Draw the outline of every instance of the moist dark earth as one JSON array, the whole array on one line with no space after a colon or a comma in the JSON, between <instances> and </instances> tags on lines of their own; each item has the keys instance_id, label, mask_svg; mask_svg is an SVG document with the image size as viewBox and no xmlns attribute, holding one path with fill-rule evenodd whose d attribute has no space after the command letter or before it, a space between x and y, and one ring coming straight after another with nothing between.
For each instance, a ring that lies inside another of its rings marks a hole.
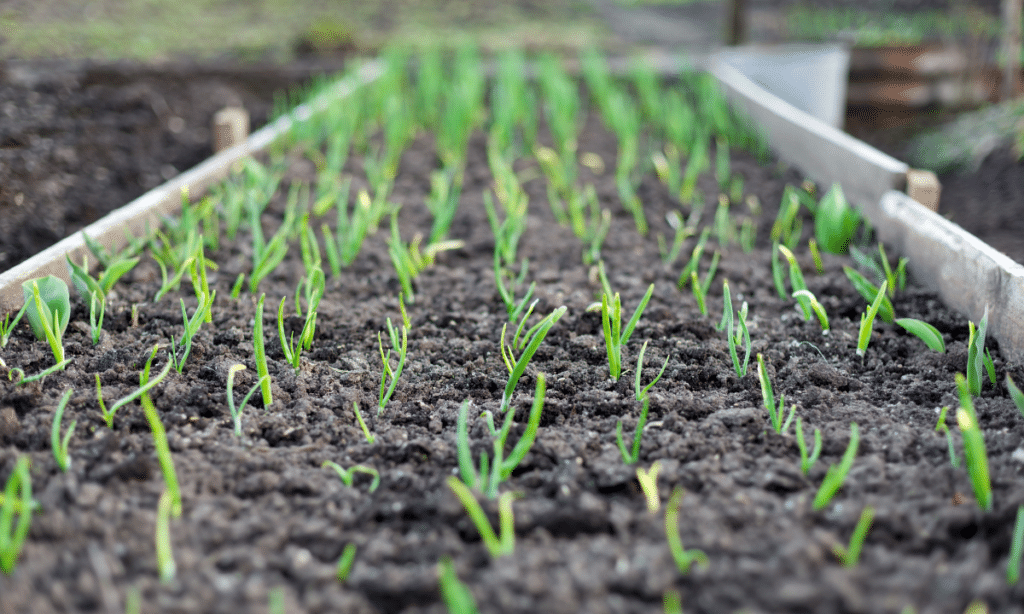
<instances>
[{"instance_id":1,"label":"moist dark earth","mask_svg":"<svg viewBox=\"0 0 1024 614\"><path fill-rule=\"evenodd\" d=\"M270 591L282 590L287 612L443 612L436 564L448 556L484 612L661 612L664 593L677 590L686 612L962 612L977 599L994 612L1022 612L1024 586L1007 587L1005 571L1014 519L1024 500L1024 421L1002 388L987 385L976 403L987 446L994 496L993 511L980 511L964 468L952 468L945 436L934 430L940 406L957 407L953 375L966 366L968 322L913 284L895 296L895 313L932 322L947 340L941 355L893 326L879 322L863 361L854 354L859 316L867 305L841 272L847 258L827 255L818 275L805 246L797 250L809 287L828 310L833 329L826 335L776 294L771 278L769 233L784 186L802 179L782 165L734 151L732 166L763 205L754 252L725 246L704 317L690 292L675 285L694 238L674 263L661 262L655 236L671 233L664 215L680 207L652 175L638 188L652 231L643 238L620 205L612 173L581 172L613 219L602 253L611 285L630 314L651 282L656 290L624 352L622 378L610 381L600 315L587 309L601 294L595 269L581 263L581 243L552 217L541 178L524 181L530 197L529 222L520 246L539 300L532 322L563 304L568 311L546 337L515 393L513 441L522 433L538 373L547 376L547 395L535 445L500 491L516 492L514 553L492 560L446 480L456 472L456 419L463 400L471 400L470 437L474 458L492 446L480 412L497 411L507 376L498 347L506 312L496 290L492 264L493 239L481 202L492 181L481 134L471 140L461 204L450 234L466 246L443 254L415 280L407 364L387 409L375 415L381 371L377 340L387 318L399 322L399 284L385 247L385 228L369 237L356 262L328 281L314 342L297 373L283 360L273 311L281 296L292 297L303 267L297 248L260 287L269 306L264 316L274 403L262 408L258 393L243 417L243 437L233 436L224 387L229 367L242 362L235 398L254 383L254 296L229 297L233 281L249 267L248 235L208 255L221 267L209 279L217 294L212 325L202 326L183 373L172 372L152 395L168 436L183 494L183 514L170 523L177 578L165 586L158 581L153 540L157 502L164 487L147 422L137 404L120 409L110 430L100 416L93 377L99 373L107 403L134 390L151 348L181 334L180 297L196 308L189 284L154 303L160 273L148 257L114 289L99 346L89 340L86 307L76 298L66 341L68 369L23 387L0 381L0 476L10 475L19 454L30 455L33 490L40 505L14 575L0 577L0 612L121 611L127 595L138 590L144 612L263 612ZM822 459L802 475L793 428L780 435L771 429L754 368L742 379L734 373L724 334L716 330L726 278L737 304L748 301L753 352L763 354L776 392L795 405L807 435L822 430ZM432 140L420 137L404 155L393 194L404 240L430 228L424 202L437 161ZM650 414L636 466L625 464L614 442L618 419L631 434L641 408L633 393L636 356L646 341L645 383L667 357L665 375L651 390ZM683 545L706 552L710 565L679 573L666 543L664 504L675 487L684 489L679 527ZM827 470L846 450L853 421L862 437L854 466L837 496L820 512L810 506ZM2 354L7 364L35 374L53 363L47 347L22 324ZM51 418L60 396L75 389L63 423L77 420L69 473L60 473L50 452ZM847 539L866 505L877 510L858 565L844 569L830 550ZM591 117L579 149L613 161L616 141ZM373 494L364 475L347 488L324 461L379 470L382 484ZM660 512L649 513L635 473L657 462ZM348 543L358 546L354 566L345 582L335 579L335 563ZM1024 367L1004 361L990 340L1000 383L1007 372L1024 381ZM266 230L281 223L285 185L263 218ZM368 444L351 411L358 401L376 441ZM312 176L311 164L296 160L286 181ZM358 161L349 161L355 190L364 186ZM715 178L705 175L700 188L715 195ZM286 329L298 331L302 320L289 315ZM492 523L497 519L495 502L484 502ZM163 369L167 351L160 351L154 369ZM708 270L714 240L699 269Z\"/></svg>"}]
</instances>

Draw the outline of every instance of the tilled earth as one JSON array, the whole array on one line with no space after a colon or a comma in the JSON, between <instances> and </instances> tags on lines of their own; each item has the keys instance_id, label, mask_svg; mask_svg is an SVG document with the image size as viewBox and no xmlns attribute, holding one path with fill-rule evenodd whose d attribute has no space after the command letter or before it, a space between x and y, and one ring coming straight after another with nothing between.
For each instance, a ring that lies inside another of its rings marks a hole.
<instances>
[{"instance_id":1,"label":"tilled earth","mask_svg":"<svg viewBox=\"0 0 1024 614\"><path fill-rule=\"evenodd\" d=\"M587 309L601 292L594 268L581 265L581 246L570 230L554 223L540 178L527 181L531 220L519 249L537 286L537 315L568 307L541 346L516 392L514 440L522 431L538 372L545 374L549 388L533 450L500 490L515 492L515 551L493 561L446 481L457 469L455 426L460 403L471 399L470 439L475 457L492 446L480 412L497 410L507 376L498 347L506 312L494 288L492 238L481 203L491 179L481 138L473 138L460 208L450 236L466 241L416 278L407 364L389 406L375 415L381 368L376 339L388 318L397 323L399 286L381 232L371 236L353 265L328 281L314 342L297 375L282 357L273 312L281 296L292 297L303 266L296 250L259 288L268 295L265 323L275 403L246 409L242 438L233 437L224 388L229 367L242 362L236 397L255 382L252 296L230 299L232 281L249 267L248 236L209 255L221 267L209 280L217 290L213 324L202 327L182 375L173 372L152 394L167 432L183 494L183 514L170 523L178 576L167 586L158 582L153 538L157 501L164 488L147 423L138 405L122 408L109 430L100 417L93 377L99 373L107 403L132 391L153 345L181 335L180 296L196 307L188 284L154 304L159 272L148 258L115 289L99 346L89 340L86 309L77 298L66 340L69 368L25 388L0 381L0 477L9 475L19 454L29 454L38 510L14 575L0 577L0 612L121 611L127 594L138 590L145 612L261 612L272 590L282 589L287 612L444 612L437 588L437 562L448 556L484 612L660 612L665 591L679 591L685 612L923 612L962 612L976 599L995 612L1023 612L1024 586L1007 587L1005 570L1014 518L1024 499L1024 421L1001 387L987 386L976 404L988 451L995 503L992 512L980 512L963 466L960 435L953 432L961 469L952 468L945 436L934 429L941 405L957 406L953 375L966 369L968 324L926 291L911 286L894 300L897 315L925 319L943 332L949 350L939 355L892 325L878 323L865 359L854 354L859 316L866 306L842 273L846 258L825 256L825 272L817 275L805 248L798 250L810 288L828 310L833 329L827 335L777 296L771 279L768 234L784 185L801 179L774 162L764 166L736 151L732 167L764 205L755 252L725 248L705 317L676 282L694 238L672 264L661 263L655 236L670 233L664 214L678 207L652 176L640 188L652 232L642 238L618 203L613 176L583 171L614 219L602 252L611 285L630 314L651 282L657 289L624 353L625 373L616 383L609 379L600 315ZM822 430L822 457L804 476L793 431L777 435L768 423L755 370L737 378L718 322L722 279L729 279L736 305L748 301L754 353L763 353L774 385L802 419L806 433ZM405 240L430 228L424 202L437 161L430 141L420 138L404 157L393 195ZM646 340L645 382L667 357L665 376L652 388L650 414L636 467L626 465L614 442L618 419L631 434L640 410L632 386L637 353ZM685 489L679 526L683 545L706 552L710 565L679 573L667 547L663 506L676 486ZM828 467L846 450L852 421L860 426L860 450L843 488L825 509L813 512L811 503ZM59 397L74 387L64 424L77 419L69 473L60 473L50 452L50 422ZM46 347L22 325L2 354L6 363L35 374L53 362ZM844 569L830 550L847 539L866 504L878 510L858 565ZM649 514L634 471L657 462L661 512ZM371 494L366 475L347 488L322 462L379 470L382 484ZM590 120L579 149L613 161L615 141ZM345 583L334 578L335 562L350 542L358 546L354 567ZM1024 381L1024 367L1005 362L991 341L997 372ZM358 401L377 440L367 444L352 414ZM279 222L284 198L279 196L263 221L271 231ZM311 175L308 163L295 163L292 178ZM713 177L702 178L705 194L716 194ZM286 329L299 331L302 320L289 315ZM493 522L497 506L484 503Z\"/></svg>"}]
</instances>

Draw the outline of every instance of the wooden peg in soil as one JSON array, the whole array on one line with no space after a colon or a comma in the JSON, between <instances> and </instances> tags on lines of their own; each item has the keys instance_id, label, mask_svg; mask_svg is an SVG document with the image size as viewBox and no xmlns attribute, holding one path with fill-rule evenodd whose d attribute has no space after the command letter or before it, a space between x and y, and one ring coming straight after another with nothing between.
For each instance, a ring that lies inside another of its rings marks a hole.
<instances>
[{"instance_id":1,"label":"wooden peg in soil","mask_svg":"<svg viewBox=\"0 0 1024 614\"><path fill-rule=\"evenodd\" d=\"M931 171L915 169L909 169L907 172L907 195L914 200L920 203L929 209L937 213L941 189L941 185L935 173Z\"/></svg>"},{"instance_id":2,"label":"wooden peg in soil","mask_svg":"<svg viewBox=\"0 0 1024 614\"><path fill-rule=\"evenodd\" d=\"M248 137L250 124L249 115L244 107L224 107L213 116L213 152L218 152L236 145L242 142Z\"/></svg>"}]
</instances>

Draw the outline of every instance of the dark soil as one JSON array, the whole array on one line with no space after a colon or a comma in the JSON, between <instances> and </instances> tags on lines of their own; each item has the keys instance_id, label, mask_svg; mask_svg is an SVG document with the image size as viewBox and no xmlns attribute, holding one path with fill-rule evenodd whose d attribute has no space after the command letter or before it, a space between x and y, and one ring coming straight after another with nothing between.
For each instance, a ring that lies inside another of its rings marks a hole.
<instances>
[{"instance_id":1,"label":"dark soil","mask_svg":"<svg viewBox=\"0 0 1024 614\"><path fill-rule=\"evenodd\" d=\"M93 65L70 62L0 62L0 272L6 270L212 155L210 127L213 115L224 106L243 106L249 111L253 130L265 124L276 94L303 81L322 68L300 64L291 67L175 64L158 67L139 65ZM326 65L341 67L336 59Z\"/></svg>"},{"instance_id":2,"label":"dark soil","mask_svg":"<svg viewBox=\"0 0 1024 614\"><path fill-rule=\"evenodd\" d=\"M653 177L639 189L653 230L642 238L618 203L613 176L584 174L614 218L603 252L611 283L630 313L651 282L657 288L622 359L627 369L617 383L609 379L600 315L586 310L601 292L593 270L581 265L581 246L569 230L554 223L541 180L529 180L530 222L520 248L537 283L538 315L568 307L538 351L514 398L519 436L538 372L547 375L547 398L536 444L502 490L522 493L515 503L515 553L493 561L445 480L457 469L455 427L459 404L472 400L470 436L475 456L491 447L480 411L497 411L507 374L497 346L507 316L493 284L491 234L480 202L491 181L481 138L473 139L461 205L451 232L466 248L444 254L416 280L416 302L410 306L409 361L385 413L375 417L380 371L377 338L387 318L398 322L398 282L379 231L340 278L329 277L313 346L297 375L283 360L272 311L282 296L292 296L302 268L297 251L261 287L269 299L265 323L275 403L246 410L242 439L232 435L224 384L231 364L245 363L236 391L254 384L252 296L228 297L236 274L248 270L247 236L211 255L221 268L209 281L218 293L213 324L202 327L183 374L170 374L153 395L168 435L183 493L183 515L170 523L178 578L164 587L157 580L153 538L157 501L164 488L149 429L138 405L119 410L112 431L101 420L92 379L98 372L108 401L131 392L152 346L181 333L176 293L153 304L159 273L149 258L115 289L100 346L90 345L85 307L77 299L66 341L68 370L22 388L0 381L0 477L9 475L19 453L31 456L33 487L41 506L14 576L0 576L0 612L121 611L127 593L137 588L146 612L263 612L271 589L283 588L287 612L444 612L437 588L437 562L449 556L484 612L660 612L665 591L678 590L686 612L899 612L961 612L977 598L995 612L1023 612L1024 587L1007 587L1004 570L1015 516L1023 501L1024 423L1003 390L987 386L977 405L988 451L996 507L980 512L965 471L951 466L945 437L934 429L940 405L957 406L953 376L966 367L968 324L926 291L911 286L894 300L897 314L929 321L944 334L949 351L939 355L891 325L878 324L864 361L854 355L859 315L866 305L841 272L846 258L825 257L825 273L816 275L805 250L800 254L811 289L828 310L833 328L827 336L776 295L771 279L768 233L784 184L800 182L795 174L735 152L733 165L766 208L758 223L759 248L748 255L734 246L724 253L706 318L675 284L683 263L661 264L654 236L670 232L663 216L677 207ZM775 434L768 422L754 368L742 379L733 372L724 336L716 330L723 278L728 278L736 301L749 301L754 353L764 353L776 391L796 406L806 431L822 430L823 457L803 476L793 432ZM648 512L635 475L615 446L614 427L621 418L630 434L641 408L631 389L637 351L647 341L645 381L667 356L669 365L653 392L637 468L662 463L658 484L662 505L676 486L686 489L679 526L684 546L706 552L711 564L680 575L668 551L663 515ZM394 193L405 239L430 227L423 203L436 162L431 142L421 139L404 156ZM860 452L842 490L823 511L810 509L819 483L847 446L851 421L860 425ZM52 411L69 386L76 389L64 421L78 420L69 473L60 473L48 448ZM48 350L22 325L3 354L7 364L35 373L52 363ZM866 504L878 510L858 566L844 569L829 551L847 539ZM382 483L372 495L362 475L349 488L321 464L325 461L376 468ZM614 160L614 140L591 121L579 149ZM349 542L358 545L355 567L344 584L334 579L335 561ZM377 439L368 445L353 418L352 402L359 402ZM1024 380L1022 366L1005 364L992 342L997 370ZM284 205L280 195L263 222L273 229ZM292 176L309 176L308 164L296 163ZM705 193L716 192L712 177L703 177ZM195 308L187 283L178 294Z\"/></svg>"}]
</instances>

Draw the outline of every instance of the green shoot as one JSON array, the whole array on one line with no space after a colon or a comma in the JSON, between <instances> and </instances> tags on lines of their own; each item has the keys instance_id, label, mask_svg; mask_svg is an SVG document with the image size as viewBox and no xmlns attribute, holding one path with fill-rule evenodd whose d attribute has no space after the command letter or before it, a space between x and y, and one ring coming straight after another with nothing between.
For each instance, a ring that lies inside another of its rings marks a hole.
<instances>
[{"instance_id":1,"label":"green shoot","mask_svg":"<svg viewBox=\"0 0 1024 614\"><path fill-rule=\"evenodd\" d=\"M363 418L363 417L359 408L358 401L354 401L353 405L353 409L355 416L367 442L372 445L375 440L375 436L372 434Z\"/></svg>"},{"instance_id":2,"label":"green shoot","mask_svg":"<svg viewBox=\"0 0 1024 614\"><path fill-rule=\"evenodd\" d=\"M33 507L31 478L29 470L30 466L30 458L25 455L19 455L14 468L5 485L3 500L0 504L0 571L10 576L14 571L18 557L29 532ZM15 514L19 515L15 525Z\"/></svg>"},{"instance_id":3,"label":"green shoot","mask_svg":"<svg viewBox=\"0 0 1024 614\"><path fill-rule=\"evenodd\" d=\"M963 440L966 465L976 500L981 508L986 511L990 511L993 505L987 457L983 434L978 421L968 384L962 373L956 373L955 378L960 399L960 407L957 412L957 420Z\"/></svg>"},{"instance_id":4,"label":"green shoot","mask_svg":"<svg viewBox=\"0 0 1024 614\"><path fill-rule=\"evenodd\" d=\"M797 417L796 424L796 435L797 443L800 454L800 466L802 474L807 475L810 469L819 458L822 446L822 441L820 429L815 428L814 433L814 441L813 450L808 455L801 419Z\"/></svg>"},{"instance_id":5,"label":"green shoot","mask_svg":"<svg viewBox=\"0 0 1024 614\"><path fill-rule=\"evenodd\" d=\"M561 306L532 327L526 334L521 344L517 341L519 337L518 331L513 341L513 345L509 346L505 344L506 325L503 325L500 343L500 347L503 359L510 375L503 392L500 410L503 414L509 409L515 388L527 366L553 325L567 312L566 306ZM513 353L516 346L525 348L517 359ZM521 322L519 330L524 326Z\"/></svg>"},{"instance_id":6,"label":"green shoot","mask_svg":"<svg viewBox=\"0 0 1024 614\"><path fill-rule=\"evenodd\" d=\"M1012 586L1017 584L1020 577L1022 556L1024 556L1024 505L1018 507L1007 563L1007 583Z\"/></svg>"},{"instance_id":7,"label":"green shoot","mask_svg":"<svg viewBox=\"0 0 1024 614\"><path fill-rule=\"evenodd\" d=\"M39 373L32 376L27 377L22 369L15 367L8 370L8 379L14 381L16 386L19 386L36 381L42 380L49 375L63 369L73 361L70 358L51 366ZM0 366L7 367L5 366L0 359Z\"/></svg>"},{"instance_id":8,"label":"green shoot","mask_svg":"<svg viewBox=\"0 0 1024 614\"><path fill-rule=\"evenodd\" d=\"M272 403L272 390L265 349L263 322L263 313L265 294L262 294L256 306L256 312L254 320L254 347L255 361L261 389L264 409L268 409Z\"/></svg>"},{"instance_id":9,"label":"green shoot","mask_svg":"<svg viewBox=\"0 0 1024 614\"><path fill-rule=\"evenodd\" d=\"M438 564L439 589L443 600L450 614L478 614L478 609L474 598L466 585L459 580L450 559L445 557Z\"/></svg>"},{"instance_id":10,"label":"green shoot","mask_svg":"<svg viewBox=\"0 0 1024 614\"><path fill-rule=\"evenodd\" d=\"M797 299L806 320L810 319L813 310L811 304L811 300L805 295L796 294L799 292L808 290L800 267L793 252L783 245L779 245L778 249L788 261L790 274L790 283L793 290L793 297ZM822 327L827 328L827 317L826 322Z\"/></svg>"},{"instance_id":11,"label":"green shoot","mask_svg":"<svg viewBox=\"0 0 1024 614\"><path fill-rule=\"evenodd\" d=\"M408 345L407 332L410 325L405 309L403 295L399 294L399 301L403 324L401 328L401 343L399 343L399 336L388 317L386 321L387 329L391 346L385 353L380 332L378 334L378 341L379 351L383 366L379 395L378 416L382 413L394 392L405 365ZM396 369L391 369L390 360L392 349L398 353L398 363Z\"/></svg>"},{"instance_id":12,"label":"green shoot","mask_svg":"<svg viewBox=\"0 0 1024 614\"><path fill-rule=\"evenodd\" d=\"M1024 392L1021 391L1015 383L1011 376L1007 374L1005 382L1011 398L1022 416L1024 416Z\"/></svg>"},{"instance_id":13,"label":"green shoot","mask_svg":"<svg viewBox=\"0 0 1024 614\"><path fill-rule=\"evenodd\" d=\"M90 296L90 309L89 313L90 329L91 338L94 345L98 344L100 339L105 309L105 299L99 297L94 292Z\"/></svg>"},{"instance_id":14,"label":"green shoot","mask_svg":"<svg viewBox=\"0 0 1024 614\"><path fill-rule=\"evenodd\" d=\"M681 289L689 282L691 281L693 273L698 270L699 262L711 233L711 228L705 227L692 251L691 257L687 264L682 271L677 282L677 287Z\"/></svg>"},{"instance_id":15,"label":"green shoot","mask_svg":"<svg viewBox=\"0 0 1024 614\"><path fill-rule=\"evenodd\" d=\"M782 269L779 258L781 244L776 241L773 242L771 260L773 281L778 294L779 298L785 300L787 297L787 293Z\"/></svg>"},{"instance_id":16,"label":"green shoot","mask_svg":"<svg viewBox=\"0 0 1024 614\"><path fill-rule=\"evenodd\" d=\"M648 510L652 515L658 512L660 508L660 498L657 486L657 479L661 466L660 461L655 461L650 468L646 470L637 466L636 473L638 482L644 495Z\"/></svg>"},{"instance_id":17,"label":"green shoot","mask_svg":"<svg viewBox=\"0 0 1024 614\"><path fill-rule=\"evenodd\" d=\"M906 266L909 260L904 257L899 259L896 270L894 272L889 263L883 244L879 243L879 248L880 258L884 272L885 278L888 282L889 286L888 294L890 298L894 298L896 290L903 290L906 282Z\"/></svg>"},{"instance_id":18,"label":"green shoot","mask_svg":"<svg viewBox=\"0 0 1024 614\"><path fill-rule=\"evenodd\" d=\"M936 425L936 431L944 433L947 440L948 448L951 464L954 469L959 468L959 459L956 453L952 434L946 423L946 418L949 408L948 406L942 406Z\"/></svg>"},{"instance_id":19,"label":"green shoot","mask_svg":"<svg viewBox=\"0 0 1024 614\"><path fill-rule=\"evenodd\" d=\"M152 387L149 378L151 363L156 354L158 347L154 347L150 357L140 375L140 388L141 392L140 403L153 435L154 445L163 475L166 487L166 492L170 497L172 514L177 518L181 513L181 493L167 437L158 412L147 391ZM159 379L151 383L159 383Z\"/></svg>"},{"instance_id":20,"label":"green shoot","mask_svg":"<svg viewBox=\"0 0 1024 614\"><path fill-rule=\"evenodd\" d=\"M340 582L345 582L349 575L354 564L357 548L356 544L350 543L345 546L336 565L335 577Z\"/></svg>"},{"instance_id":21,"label":"green shoot","mask_svg":"<svg viewBox=\"0 0 1024 614\"><path fill-rule=\"evenodd\" d=\"M740 245L743 252L748 254L754 251L756 237L756 226L752 218L744 217L740 227L738 239Z\"/></svg>"},{"instance_id":22,"label":"green shoot","mask_svg":"<svg viewBox=\"0 0 1024 614\"><path fill-rule=\"evenodd\" d=\"M870 303L874 301L879 292L879 288L866 279L861 273L850 267L844 266L844 271L851 282L864 299ZM885 292L883 292L883 298L877 311L879 316L886 322L893 322L895 318L895 313L891 302ZM887 288L887 284L883 283Z\"/></svg>"},{"instance_id":23,"label":"green shoot","mask_svg":"<svg viewBox=\"0 0 1024 614\"><path fill-rule=\"evenodd\" d=\"M70 466L70 458L68 454L68 447L71 438L77 425L77 421L73 421L62 438L61 433L61 424L65 409L75 389L71 388L65 392L58 404L54 414L51 430L51 449L56 462L61 471L66 473Z\"/></svg>"},{"instance_id":24,"label":"green shoot","mask_svg":"<svg viewBox=\"0 0 1024 614\"><path fill-rule=\"evenodd\" d=\"M346 470L338 464L329 460L325 460L321 466L325 468L330 468L335 471L346 487L352 487L356 473L362 473L372 477L372 482L367 492L372 493L380 486L380 473L375 469L362 465L356 465Z\"/></svg>"},{"instance_id":25,"label":"green shoot","mask_svg":"<svg viewBox=\"0 0 1024 614\"><path fill-rule=\"evenodd\" d=\"M638 402L647 396L649 391L661 378L667 366L669 356L666 357L662 367L657 376L646 386L641 389L641 377L644 354L648 343L646 340L639 353L638 358L634 385L635 391L635 397Z\"/></svg>"},{"instance_id":26,"label":"green shoot","mask_svg":"<svg viewBox=\"0 0 1024 614\"><path fill-rule=\"evenodd\" d=\"M941 333L932 325L924 321L912 318L901 318L893 321L898 325L924 342L928 348L940 353L945 353L945 344Z\"/></svg>"},{"instance_id":27,"label":"green shoot","mask_svg":"<svg viewBox=\"0 0 1024 614\"><path fill-rule=\"evenodd\" d=\"M148 378L149 369L159 347L157 344L153 350L146 364L144 372L146 381L138 389L114 403L108 410L102 396L100 377L98 373L95 376L97 397L104 420L109 428L113 428L113 422L114 416L118 409L137 399L162 382L169 372L174 363L169 359L163 370L154 379L150 380Z\"/></svg>"},{"instance_id":28,"label":"green shoot","mask_svg":"<svg viewBox=\"0 0 1024 614\"><path fill-rule=\"evenodd\" d=\"M781 434L787 432L790 425L795 415L795 404L791 406L788 416L783 420L783 415L785 411L785 398L784 394L780 395L777 406L775 399L773 390L769 375L765 366L763 355L759 353L757 356L758 366L758 375L762 393L763 403L769 414L770 423L775 431Z\"/></svg>"},{"instance_id":29,"label":"green shoot","mask_svg":"<svg viewBox=\"0 0 1024 614\"><path fill-rule=\"evenodd\" d=\"M973 322L969 322L968 358L966 380L968 389L971 395L980 396L983 384L984 352L985 339L988 323L988 309L987 304L982 318L976 328Z\"/></svg>"},{"instance_id":30,"label":"green shoot","mask_svg":"<svg viewBox=\"0 0 1024 614\"><path fill-rule=\"evenodd\" d=\"M12 322L9 312L0 321L0 348L5 348L9 341L11 335L14 329L21 319L28 307L29 303L27 300L21 309L17 312Z\"/></svg>"},{"instance_id":31,"label":"green shoot","mask_svg":"<svg viewBox=\"0 0 1024 614\"><path fill-rule=\"evenodd\" d=\"M241 417L248 402L252 396L260 387L262 380L253 385L243 398L241 404L236 407L233 392L234 379L237 372L247 369L244 364L239 363L231 366L228 371L226 388L227 390L226 395L230 413L233 423L234 433L236 437L241 437Z\"/></svg>"},{"instance_id":32,"label":"green shoot","mask_svg":"<svg viewBox=\"0 0 1024 614\"><path fill-rule=\"evenodd\" d=\"M279 307L277 320L279 339L285 359L294 369L297 374L300 369L300 357L303 349L310 349L315 330L318 308L325 289L324 274L319 267L314 266L307 277L300 284L304 283L307 289L307 301L306 318L297 343L295 341L293 333L290 339L286 339L284 327L284 307L287 297L282 297ZM298 297L296 297L297 308L299 306Z\"/></svg>"},{"instance_id":33,"label":"green shoot","mask_svg":"<svg viewBox=\"0 0 1024 614\"><path fill-rule=\"evenodd\" d=\"M245 279L245 274L240 272L233 285L230 295L233 300L237 300L239 298Z\"/></svg>"},{"instance_id":34,"label":"green shoot","mask_svg":"<svg viewBox=\"0 0 1024 614\"><path fill-rule=\"evenodd\" d=\"M607 294L602 294L602 323L609 363L610 375L613 381L617 381L621 373L622 346L626 344L653 294L655 284L651 284L624 329L621 325L621 300L618 292L612 298Z\"/></svg>"},{"instance_id":35,"label":"green shoot","mask_svg":"<svg viewBox=\"0 0 1024 614\"><path fill-rule=\"evenodd\" d=\"M691 272L691 287L699 309L702 315L708 315L705 298L709 291L716 272L720 258L720 252L716 250L702 283L698 278L697 271Z\"/></svg>"},{"instance_id":36,"label":"green shoot","mask_svg":"<svg viewBox=\"0 0 1024 614\"><path fill-rule=\"evenodd\" d=\"M666 590L663 596L663 607L664 614L683 614L682 603L681 597L678 591L674 590Z\"/></svg>"},{"instance_id":37,"label":"green shoot","mask_svg":"<svg viewBox=\"0 0 1024 614\"><path fill-rule=\"evenodd\" d=\"M683 224L683 221L677 212L671 211L666 216L666 220L669 225L675 232L671 247L666 246L664 237L659 234L658 239L659 251L663 264L670 265L676 261L686 239L694 234L695 230L691 227Z\"/></svg>"},{"instance_id":38,"label":"green shoot","mask_svg":"<svg viewBox=\"0 0 1024 614\"><path fill-rule=\"evenodd\" d=\"M643 403L640 415L635 428L631 447L627 448L623 439L623 424L621 419L617 422L616 431L616 441L622 455L624 462L629 465L634 464L638 462L642 436L644 427L648 418L649 406L649 397L644 396L642 401Z\"/></svg>"},{"instance_id":39,"label":"green shoot","mask_svg":"<svg viewBox=\"0 0 1024 614\"><path fill-rule=\"evenodd\" d=\"M747 373L751 351L751 342L746 320L748 312L748 304L744 301L738 315L738 319L734 314L728 280L724 280L723 285L723 316L717 328L726 333L730 354L737 376L743 378ZM737 348L741 343L745 348L744 360L740 363Z\"/></svg>"},{"instance_id":40,"label":"green shoot","mask_svg":"<svg viewBox=\"0 0 1024 614\"><path fill-rule=\"evenodd\" d=\"M155 527L155 548L159 575L161 583L166 584L173 582L176 574L176 566L172 552L170 532L170 518L173 506L171 494L164 490L159 499Z\"/></svg>"},{"instance_id":41,"label":"green shoot","mask_svg":"<svg viewBox=\"0 0 1024 614\"><path fill-rule=\"evenodd\" d=\"M463 505L480 534L486 548L494 559L514 552L515 539L514 520L512 504L517 495L509 492L503 493L498 500L499 529L500 537L494 531L483 509L469 488L455 476L450 476L447 481L449 487Z\"/></svg>"},{"instance_id":42,"label":"green shoot","mask_svg":"<svg viewBox=\"0 0 1024 614\"><path fill-rule=\"evenodd\" d=\"M25 311L34 334L39 341L45 339L49 344L56 363L64 362L63 335L67 327L70 313L70 302L67 284L57 277L51 275L44 278L28 280L22 283L24 299L28 307Z\"/></svg>"},{"instance_id":43,"label":"green shoot","mask_svg":"<svg viewBox=\"0 0 1024 614\"><path fill-rule=\"evenodd\" d=\"M861 223L861 218L858 212L848 204L840 185L836 183L822 199L818 205L815 217L815 235L818 243L822 249L835 254L842 254L847 252L850 243Z\"/></svg>"},{"instance_id":44,"label":"green shoot","mask_svg":"<svg viewBox=\"0 0 1024 614\"><path fill-rule=\"evenodd\" d=\"M875 511L873 507L868 504L863 510L851 536L850 542L848 547L840 544L833 545L832 551L845 567L850 568L855 567L859 559L863 544L874 517Z\"/></svg>"},{"instance_id":45,"label":"green shoot","mask_svg":"<svg viewBox=\"0 0 1024 614\"><path fill-rule=\"evenodd\" d=\"M814 262L816 271L819 275L824 273L824 265L820 253L816 239L810 238L808 242L808 246Z\"/></svg>"},{"instance_id":46,"label":"green shoot","mask_svg":"<svg viewBox=\"0 0 1024 614\"><path fill-rule=\"evenodd\" d=\"M183 318L184 330L181 340L176 345L172 336L171 343L172 348L171 359L178 373L182 372L184 364L190 353L194 336L206 320L216 296L216 290L210 295L202 295L196 309L191 318L188 317L183 299L179 299ZM177 352L179 347L183 348L182 356L178 359Z\"/></svg>"},{"instance_id":47,"label":"green shoot","mask_svg":"<svg viewBox=\"0 0 1024 614\"><path fill-rule=\"evenodd\" d=\"M861 315L861 321L858 336L857 355L863 358L865 355L873 329L874 319L883 301L888 300L885 295L887 282L883 282L877 294L865 313Z\"/></svg>"},{"instance_id":48,"label":"green shoot","mask_svg":"<svg viewBox=\"0 0 1024 614\"><path fill-rule=\"evenodd\" d=\"M686 550L683 546L678 527L679 514L684 493L682 487L676 487L673 492L667 504L665 518L665 527L669 548L680 574L687 574L694 562L705 569L710 564L707 555L700 550L694 549Z\"/></svg>"},{"instance_id":49,"label":"green shoot","mask_svg":"<svg viewBox=\"0 0 1024 614\"><path fill-rule=\"evenodd\" d=\"M849 471L852 467L859 445L859 431L856 423L851 423L851 433L848 446L843 456L838 464L830 466L813 502L813 510L820 510L826 506L841 487Z\"/></svg>"},{"instance_id":50,"label":"green shoot","mask_svg":"<svg viewBox=\"0 0 1024 614\"><path fill-rule=\"evenodd\" d=\"M829 321L825 309L813 294L807 289L795 291L792 295L799 300L805 300L813 312L817 316L823 332L829 330Z\"/></svg>"}]
</instances>

